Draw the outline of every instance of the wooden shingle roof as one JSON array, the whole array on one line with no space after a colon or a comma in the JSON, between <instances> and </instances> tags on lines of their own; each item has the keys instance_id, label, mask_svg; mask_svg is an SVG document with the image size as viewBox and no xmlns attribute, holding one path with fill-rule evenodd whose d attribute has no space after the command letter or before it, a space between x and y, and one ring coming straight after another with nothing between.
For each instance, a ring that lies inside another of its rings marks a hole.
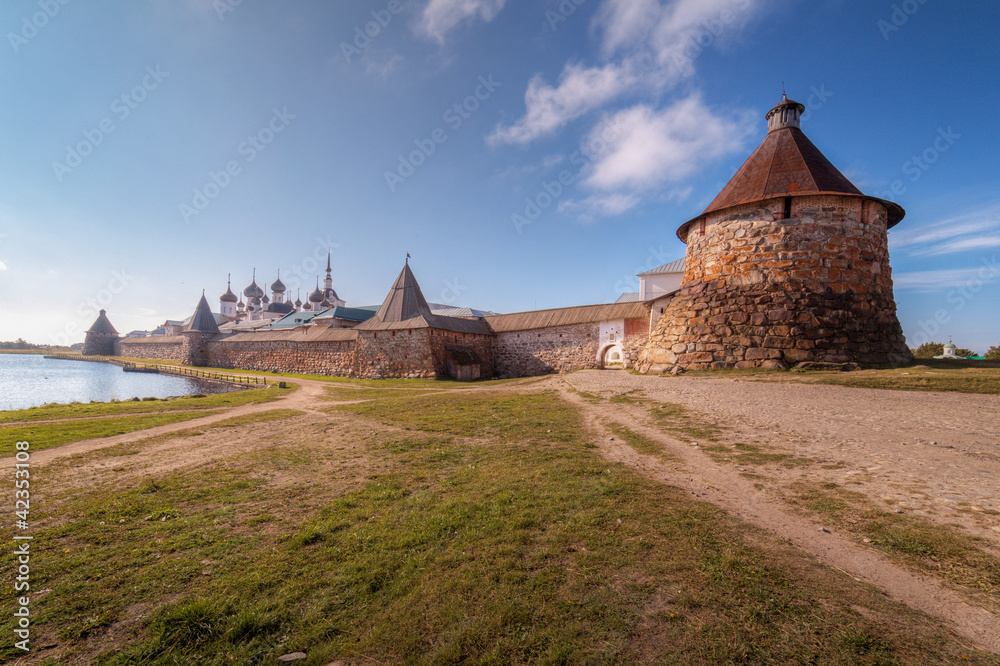
<instances>
[{"instance_id":1,"label":"wooden shingle roof","mask_svg":"<svg viewBox=\"0 0 1000 666\"><path fill-rule=\"evenodd\" d=\"M189 324L184 328L184 332L215 333L219 333L219 327L207 301L203 293L193 316Z\"/></svg>"},{"instance_id":2,"label":"wooden shingle roof","mask_svg":"<svg viewBox=\"0 0 1000 666\"><path fill-rule=\"evenodd\" d=\"M98 317L90 328L86 333L93 333L102 334L117 335L117 332L106 315L106 310L101 309Z\"/></svg>"},{"instance_id":3,"label":"wooden shingle roof","mask_svg":"<svg viewBox=\"0 0 1000 666\"><path fill-rule=\"evenodd\" d=\"M409 266L405 264L376 315L357 326L355 330L394 330L432 328L457 332L480 334L487 335L491 333L489 326L482 321L435 315L431 311Z\"/></svg>"},{"instance_id":4,"label":"wooden shingle roof","mask_svg":"<svg viewBox=\"0 0 1000 666\"><path fill-rule=\"evenodd\" d=\"M831 194L869 199L883 204L888 210L888 228L894 226L904 217L905 211L897 204L865 195L827 159L799 128L797 120L790 125L782 125L770 130L763 141L701 215L683 224L677 231L678 238L686 242L687 233L692 224L708 214L736 206L783 197ZM799 103L784 100L767 115L769 119L776 110L793 105L805 109Z\"/></svg>"},{"instance_id":5,"label":"wooden shingle roof","mask_svg":"<svg viewBox=\"0 0 1000 666\"><path fill-rule=\"evenodd\" d=\"M512 331L528 330L551 327L625 319L648 318L650 313L648 306L641 302L605 304L571 307L489 316L485 318L494 331L498 333Z\"/></svg>"}]
</instances>

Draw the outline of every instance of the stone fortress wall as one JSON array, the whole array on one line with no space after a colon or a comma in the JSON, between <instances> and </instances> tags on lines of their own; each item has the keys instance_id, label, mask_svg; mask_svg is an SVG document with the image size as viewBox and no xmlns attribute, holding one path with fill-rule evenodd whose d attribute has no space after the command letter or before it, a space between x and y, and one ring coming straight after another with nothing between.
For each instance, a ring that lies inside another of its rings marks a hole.
<instances>
[{"instance_id":1,"label":"stone fortress wall","mask_svg":"<svg viewBox=\"0 0 1000 666\"><path fill-rule=\"evenodd\" d=\"M253 334L215 336L206 343L205 366L246 370L368 378L429 378L450 376L444 361L446 346L471 347L483 361L487 376L508 377L533 376L599 366L599 322L500 333L494 336L429 329L386 331L357 331L355 339L338 341L311 341L266 339L252 340ZM187 337L170 338L124 338L116 344L116 356L182 361L190 356ZM648 339L648 318L626 319L626 335L621 344L626 352L626 367L634 367L639 352Z\"/></svg>"},{"instance_id":2,"label":"stone fortress wall","mask_svg":"<svg viewBox=\"0 0 1000 666\"><path fill-rule=\"evenodd\" d=\"M186 338L179 336L173 337L127 338L120 339L115 343L113 355L129 358L139 358L181 361L185 360Z\"/></svg>"}]
</instances>

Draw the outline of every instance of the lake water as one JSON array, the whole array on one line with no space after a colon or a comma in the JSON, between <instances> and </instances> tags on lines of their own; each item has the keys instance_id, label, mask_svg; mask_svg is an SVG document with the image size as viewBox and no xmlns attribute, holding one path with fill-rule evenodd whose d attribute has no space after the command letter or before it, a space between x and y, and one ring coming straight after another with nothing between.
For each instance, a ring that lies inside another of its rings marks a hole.
<instances>
[{"instance_id":1,"label":"lake water","mask_svg":"<svg viewBox=\"0 0 1000 666\"><path fill-rule=\"evenodd\" d=\"M50 403L61 403L121 400L148 397L160 398L198 393L216 393L234 390L232 385L219 382L209 382L190 378L144 373L125 373L120 366L103 363L68 360L46 359L40 354L0 354L0 411L22 409Z\"/></svg>"}]
</instances>

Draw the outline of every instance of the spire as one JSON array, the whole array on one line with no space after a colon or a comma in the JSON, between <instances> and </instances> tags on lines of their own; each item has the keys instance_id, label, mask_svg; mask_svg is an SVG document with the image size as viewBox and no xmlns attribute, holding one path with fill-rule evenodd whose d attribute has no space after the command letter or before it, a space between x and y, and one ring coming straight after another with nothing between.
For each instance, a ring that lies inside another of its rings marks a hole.
<instances>
[{"instance_id":1,"label":"spire","mask_svg":"<svg viewBox=\"0 0 1000 666\"><path fill-rule=\"evenodd\" d=\"M310 294L308 298L310 302L315 304L320 303L324 300L324 296L323 292L319 289L319 278L317 275L316 286L315 291Z\"/></svg>"},{"instance_id":2,"label":"spire","mask_svg":"<svg viewBox=\"0 0 1000 666\"><path fill-rule=\"evenodd\" d=\"M236 303L238 299L231 289L231 273L227 277L227 290L220 298L220 302L225 303Z\"/></svg>"},{"instance_id":3,"label":"spire","mask_svg":"<svg viewBox=\"0 0 1000 666\"><path fill-rule=\"evenodd\" d=\"M328 248L328 259L326 268L326 272L329 273L331 272L331 251L329 247Z\"/></svg>"}]
</instances>

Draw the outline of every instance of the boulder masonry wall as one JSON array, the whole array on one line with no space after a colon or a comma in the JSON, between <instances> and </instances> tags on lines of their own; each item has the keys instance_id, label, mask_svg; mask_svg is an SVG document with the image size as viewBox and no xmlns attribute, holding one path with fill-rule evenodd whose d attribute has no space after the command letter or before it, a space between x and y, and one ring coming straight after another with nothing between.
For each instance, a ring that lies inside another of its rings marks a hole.
<instances>
[{"instance_id":1,"label":"boulder masonry wall","mask_svg":"<svg viewBox=\"0 0 1000 666\"><path fill-rule=\"evenodd\" d=\"M711 369L759 367L779 368L802 361L878 364L906 361L910 356L896 315L887 245L887 209L872 199L831 195L814 195L758 202L710 213L688 230L685 271L682 287L659 320L640 359L640 369L647 372L652 364L677 365L689 369Z\"/></svg>"}]
</instances>

